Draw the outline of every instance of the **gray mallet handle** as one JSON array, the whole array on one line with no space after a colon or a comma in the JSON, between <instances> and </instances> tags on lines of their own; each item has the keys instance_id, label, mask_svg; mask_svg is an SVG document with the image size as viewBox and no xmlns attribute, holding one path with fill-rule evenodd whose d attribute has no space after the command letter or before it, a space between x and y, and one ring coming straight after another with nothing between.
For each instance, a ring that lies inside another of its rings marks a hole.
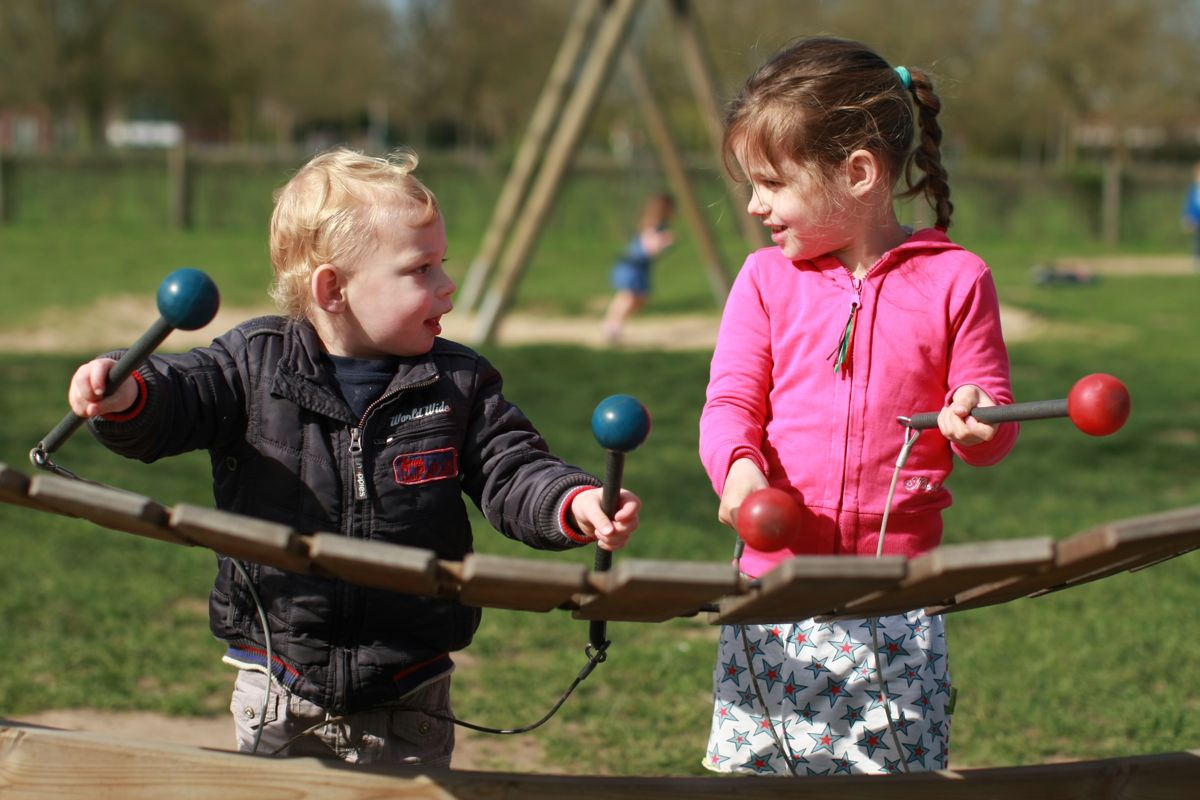
<instances>
[{"instance_id":1,"label":"gray mallet handle","mask_svg":"<svg viewBox=\"0 0 1200 800\"><path fill-rule=\"evenodd\" d=\"M1035 401L988 407L977 407L970 413L974 418L984 423L996 423L1064 417L1068 416L1067 399L1059 399ZM914 429L925 429L937 427L938 412L922 412L909 417L898 417L899 422L907 427Z\"/></svg>"},{"instance_id":2,"label":"gray mallet handle","mask_svg":"<svg viewBox=\"0 0 1200 800\"><path fill-rule=\"evenodd\" d=\"M107 380L105 396L112 394L165 339L174 330L164 318L159 317L143 335L126 351L109 372ZM43 438L31 453L31 459L36 466L41 466L37 458L38 454L47 455L56 451L87 419L70 412Z\"/></svg>"}]
</instances>

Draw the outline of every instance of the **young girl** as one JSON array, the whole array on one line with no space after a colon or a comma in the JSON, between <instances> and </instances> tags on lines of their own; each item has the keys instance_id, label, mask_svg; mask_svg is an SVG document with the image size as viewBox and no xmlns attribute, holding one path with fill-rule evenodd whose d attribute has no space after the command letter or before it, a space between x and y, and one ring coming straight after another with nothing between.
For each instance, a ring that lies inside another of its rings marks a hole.
<instances>
[{"instance_id":1,"label":"young girl","mask_svg":"<svg viewBox=\"0 0 1200 800\"><path fill-rule=\"evenodd\" d=\"M642 210L637 230L626 250L612 267L611 282L615 292L607 311L604 324L605 337L612 344L619 343L624 324L632 314L644 307L650 287L650 270L654 259L674 242L674 234L667 228L675 210L674 201L670 194L660 193L650 196Z\"/></svg>"},{"instance_id":2,"label":"young girl","mask_svg":"<svg viewBox=\"0 0 1200 800\"><path fill-rule=\"evenodd\" d=\"M988 426L971 417L972 408L1012 402L994 282L982 260L946 238L952 210L946 174L939 157L938 99L925 72L892 66L862 43L816 37L790 45L757 71L732 102L726 114L724 148L727 169L736 166L753 188L747 210L769 228L774 246L750 254L735 282L723 313L700 429L700 456L720 498L719 519L731 526L746 495L769 485L789 491L803 509L802 533L793 546L774 553L746 548L739 568L753 579L795 554L916 555L939 545L953 453L972 465L995 464L1014 446L1016 425ZM714 675L715 709L705 765L714 771L797 775L878 773L945 768L948 762L950 683L942 620L919 611L873 619L723 627ZM939 429L918 437L896 490L881 548L880 533L894 464L905 437L897 416L939 408ZM902 176L909 196L923 193L936 212L936 227L911 233L896 220L892 189Z\"/></svg>"}]
</instances>

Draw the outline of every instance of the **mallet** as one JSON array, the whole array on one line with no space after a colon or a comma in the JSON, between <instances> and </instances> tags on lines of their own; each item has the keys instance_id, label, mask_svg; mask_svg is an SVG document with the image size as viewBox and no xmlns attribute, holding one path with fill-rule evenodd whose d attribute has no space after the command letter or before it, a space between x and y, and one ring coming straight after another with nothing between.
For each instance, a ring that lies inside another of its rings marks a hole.
<instances>
[{"instance_id":1,"label":"mallet","mask_svg":"<svg viewBox=\"0 0 1200 800\"><path fill-rule=\"evenodd\" d=\"M151 326L122 356L110 371L107 382L106 396L116 390L167 337L175 329L194 330L204 327L214 318L219 306L219 291L207 273L191 268L180 268L167 275L160 285L157 294L157 306L160 316ZM48 456L59 448L86 420L70 411L38 444L30 453L31 462L40 469L48 466Z\"/></svg>"},{"instance_id":2,"label":"mallet","mask_svg":"<svg viewBox=\"0 0 1200 800\"><path fill-rule=\"evenodd\" d=\"M622 481L625 454L639 447L648 436L651 425L649 413L643 404L631 396L618 394L607 397L598 404L592 416L592 431L598 443L607 450L605 473L601 502L604 513L611 519L616 513ZM589 630L589 647L596 652L602 652L606 645L606 620L593 620ZM597 547L594 566L596 572L606 572L611 566L612 552Z\"/></svg>"},{"instance_id":3,"label":"mallet","mask_svg":"<svg viewBox=\"0 0 1200 800\"><path fill-rule=\"evenodd\" d=\"M976 407L970 415L982 422L993 423L1066 417L1081 431L1092 436L1105 436L1114 433L1124 425L1130 413L1131 403L1129 392L1121 381L1109 374L1095 373L1080 378L1074 385L1065 399L1044 400L989 407ZM909 428L919 430L937 427L938 412L924 412L907 417L898 417L899 422Z\"/></svg>"},{"instance_id":4,"label":"mallet","mask_svg":"<svg viewBox=\"0 0 1200 800\"><path fill-rule=\"evenodd\" d=\"M741 541L762 552L772 552L785 548L795 540L799 533L802 519L800 505L790 494L780 488L766 487L750 493L743 501L737 511L735 527ZM740 557L742 551L739 546L735 556Z\"/></svg>"}]
</instances>

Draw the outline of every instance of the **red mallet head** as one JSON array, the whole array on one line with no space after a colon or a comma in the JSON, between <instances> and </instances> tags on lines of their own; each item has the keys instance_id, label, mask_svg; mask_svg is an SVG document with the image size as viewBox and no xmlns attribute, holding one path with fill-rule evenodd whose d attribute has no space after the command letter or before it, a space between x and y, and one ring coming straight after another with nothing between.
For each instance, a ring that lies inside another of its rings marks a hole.
<instances>
[{"instance_id":1,"label":"red mallet head","mask_svg":"<svg viewBox=\"0 0 1200 800\"><path fill-rule=\"evenodd\" d=\"M1130 414L1131 402L1128 390L1120 380L1108 374L1097 373L1083 376L1074 384L1067 398L1067 414L1077 428L1088 435L1101 436L1112 434L1123 426Z\"/></svg>"},{"instance_id":2,"label":"red mallet head","mask_svg":"<svg viewBox=\"0 0 1200 800\"><path fill-rule=\"evenodd\" d=\"M799 535L801 523L801 508L791 495L781 489L769 487L752 492L744 499L737 513L736 530L742 540L751 547L761 552L771 552L785 548Z\"/></svg>"}]
</instances>

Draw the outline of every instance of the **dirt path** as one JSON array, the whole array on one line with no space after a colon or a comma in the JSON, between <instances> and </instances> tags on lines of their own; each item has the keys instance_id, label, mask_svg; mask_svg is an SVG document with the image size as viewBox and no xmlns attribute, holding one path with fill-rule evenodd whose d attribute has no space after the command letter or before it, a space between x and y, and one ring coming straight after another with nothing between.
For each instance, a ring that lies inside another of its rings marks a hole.
<instances>
[{"instance_id":1,"label":"dirt path","mask_svg":"<svg viewBox=\"0 0 1200 800\"><path fill-rule=\"evenodd\" d=\"M93 353L130 346L158 316L153 300L130 297L117 297L83 310L48 309L33 325L11 330L0 330L0 351L32 353ZM713 350L720 317L715 312L708 314L662 315L645 314L634 318L628 325L620 346L627 349L684 350ZM610 347L602 334L600 318L589 315L574 317L513 313L503 319L496 337L497 343L510 345L552 342L598 348ZM199 331L173 331L162 347L168 353L210 343L211 339L246 319L274 312L269 307L249 308L223 307L213 321ZM1045 326L1034 316L1019 309L1001 307L1002 323L1007 341L1017 341L1044 333ZM470 343L476 326L474 317L455 311L443 318L444 337Z\"/></svg>"}]
</instances>

